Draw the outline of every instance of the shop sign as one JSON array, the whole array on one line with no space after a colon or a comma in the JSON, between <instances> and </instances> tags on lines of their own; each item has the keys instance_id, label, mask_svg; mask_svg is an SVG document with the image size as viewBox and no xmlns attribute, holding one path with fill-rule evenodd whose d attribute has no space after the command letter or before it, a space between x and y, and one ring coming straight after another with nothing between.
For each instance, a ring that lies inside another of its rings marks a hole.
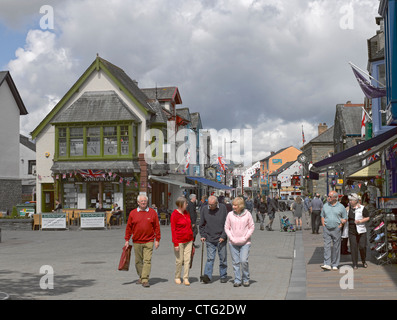
<instances>
[{"instance_id":1,"label":"shop sign","mask_svg":"<svg viewBox=\"0 0 397 320\"><path fill-rule=\"evenodd\" d=\"M95 212L97 213L80 213L81 223L81 228L104 228L105 226L105 213Z\"/></svg>"},{"instance_id":2,"label":"shop sign","mask_svg":"<svg viewBox=\"0 0 397 320\"><path fill-rule=\"evenodd\" d=\"M41 217L42 223L42 229L66 229L66 213L57 213L47 214L43 213Z\"/></svg>"},{"instance_id":3,"label":"shop sign","mask_svg":"<svg viewBox=\"0 0 397 320\"><path fill-rule=\"evenodd\" d=\"M378 209L397 209L397 197L393 196L389 197L378 197Z\"/></svg>"}]
</instances>

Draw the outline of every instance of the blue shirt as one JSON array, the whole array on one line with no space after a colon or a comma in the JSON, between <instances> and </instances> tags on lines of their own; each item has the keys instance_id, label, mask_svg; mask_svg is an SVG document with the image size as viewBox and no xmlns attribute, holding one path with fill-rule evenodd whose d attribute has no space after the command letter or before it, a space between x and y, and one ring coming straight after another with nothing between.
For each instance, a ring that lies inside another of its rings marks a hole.
<instances>
[{"instance_id":1,"label":"blue shirt","mask_svg":"<svg viewBox=\"0 0 397 320\"><path fill-rule=\"evenodd\" d=\"M329 229L334 229L338 227L341 223L342 218L343 219L347 220L347 214L346 209L340 202L336 202L333 206L327 202L323 207L321 214L321 217L324 218L324 223L326 228Z\"/></svg>"}]
</instances>

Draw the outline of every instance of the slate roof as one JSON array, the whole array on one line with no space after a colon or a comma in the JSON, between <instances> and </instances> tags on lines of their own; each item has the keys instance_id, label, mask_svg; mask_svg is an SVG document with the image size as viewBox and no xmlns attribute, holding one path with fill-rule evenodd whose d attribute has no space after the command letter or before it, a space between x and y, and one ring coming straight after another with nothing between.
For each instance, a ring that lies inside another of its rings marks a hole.
<instances>
[{"instance_id":1,"label":"slate roof","mask_svg":"<svg viewBox=\"0 0 397 320\"><path fill-rule=\"evenodd\" d=\"M174 86L170 87L146 88L141 89L146 96L151 100L167 101L172 100L170 101L175 100L176 104L182 104L182 101L180 97L178 92L178 88Z\"/></svg>"},{"instance_id":2,"label":"slate roof","mask_svg":"<svg viewBox=\"0 0 397 320\"><path fill-rule=\"evenodd\" d=\"M195 112L190 114L191 120L191 125L193 129L202 129L201 119L200 114L199 112Z\"/></svg>"},{"instance_id":3,"label":"slate roof","mask_svg":"<svg viewBox=\"0 0 397 320\"><path fill-rule=\"evenodd\" d=\"M166 124L167 122L167 116L165 111L161 105L158 101L152 101L147 103L154 109L156 113L152 116L149 122L150 124L155 123L162 123Z\"/></svg>"},{"instance_id":4,"label":"slate roof","mask_svg":"<svg viewBox=\"0 0 397 320\"><path fill-rule=\"evenodd\" d=\"M100 57L98 58L105 66L114 77L118 79L121 83L129 92L131 94L141 103L143 107L145 107L149 112L156 113L157 110L153 109L151 105L146 102L148 101L147 97L141 89L137 86L137 82L131 79L122 69L118 67L106 60Z\"/></svg>"},{"instance_id":5,"label":"slate roof","mask_svg":"<svg viewBox=\"0 0 397 320\"><path fill-rule=\"evenodd\" d=\"M350 136L361 135L361 127L362 107L354 107L350 106L346 107L342 104L338 104L336 107L336 111L335 120L339 119L339 123L341 128L341 132L345 133L347 137ZM337 123L337 121L334 122Z\"/></svg>"},{"instance_id":6,"label":"slate roof","mask_svg":"<svg viewBox=\"0 0 397 320\"><path fill-rule=\"evenodd\" d=\"M309 141L309 143L329 143L333 144L334 142L333 138L334 136L334 126L332 126L329 128L321 134Z\"/></svg>"},{"instance_id":7,"label":"slate roof","mask_svg":"<svg viewBox=\"0 0 397 320\"><path fill-rule=\"evenodd\" d=\"M29 138L21 134L20 135L20 143L26 147L33 151L36 151L36 144L29 140Z\"/></svg>"},{"instance_id":8,"label":"slate roof","mask_svg":"<svg viewBox=\"0 0 397 320\"><path fill-rule=\"evenodd\" d=\"M52 123L90 122L103 121L110 121L131 120L137 122L141 122L140 120L124 102L120 98L115 91L92 91L90 92L86 92L67 109L55 117Z\"/></svg>"},{"instance_id":9,"label":"slate roof","mask_svg":"<svg viewBox=\"0 0 397 320\"><path fill-rule=\"evenodd\" d=\"M176 109L176 114L180 117L189 122L191 121L191 117L190 113L189 108L178 108L180 109Z\"/></svg>"}]
</instances>

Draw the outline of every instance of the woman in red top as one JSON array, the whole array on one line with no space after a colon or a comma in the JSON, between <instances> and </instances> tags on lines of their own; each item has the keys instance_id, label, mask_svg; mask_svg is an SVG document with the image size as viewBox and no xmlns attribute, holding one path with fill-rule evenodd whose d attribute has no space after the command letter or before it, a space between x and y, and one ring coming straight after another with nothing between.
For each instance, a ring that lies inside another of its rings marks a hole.
<instances>
[{"instance_id":1,"label":"woman in red top","mask_svg":"<svg viewBox=\"0 0 397 320\"><path fill-rule=\"evenodd\" d=\"M184 265L183 282L186 286L190 285L189 280L189 275L190 263L193 240L193 233L192 229L190 216L186 209L188 204L187 199L183 197L179 197L176 202L178 208L174 210L171 216L171 225L172 241L174 245L174 251L176 258L175 284L181 284L180 276L181 278L182 265Z\"/></svg>"}]
</instances>

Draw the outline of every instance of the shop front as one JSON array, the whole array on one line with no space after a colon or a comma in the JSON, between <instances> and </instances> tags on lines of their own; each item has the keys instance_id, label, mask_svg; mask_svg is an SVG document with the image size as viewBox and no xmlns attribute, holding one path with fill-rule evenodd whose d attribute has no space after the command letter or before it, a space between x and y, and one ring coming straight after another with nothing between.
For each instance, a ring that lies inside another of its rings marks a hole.
<instances>
[{"instance_id":1,"label":"shop front","mask_svg":"<svg viewBox=\"0 0 397 320\"><path fill-rule=\"evenodd\" d=\"M81 210L90 209L95 209L101 206L104 210L111 210L116 202L127 218L129 212L137 206L137 197L139 193L140 172L138 163L133 161L88 161L86 162L55 162L52 169L55 185L54 191L56 200L57 198L62 205L63 209L77 209Z\"/></svg>"}]
</instances>

